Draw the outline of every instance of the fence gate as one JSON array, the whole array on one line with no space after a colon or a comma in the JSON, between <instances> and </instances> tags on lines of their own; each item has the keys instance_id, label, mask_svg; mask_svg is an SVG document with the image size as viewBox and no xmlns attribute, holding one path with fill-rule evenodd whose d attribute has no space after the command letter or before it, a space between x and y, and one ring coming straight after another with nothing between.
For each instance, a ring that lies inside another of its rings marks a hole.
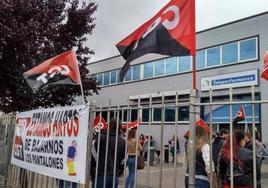
<instances>
[{"instance_id":1,"label":"fence gate","mask_svg":"<svg viewBox=\"0 0 268 188\"><path fill-rule=\"evenodd\" d=\"M14 119L15 120L14 116L8 115L1 115L0 118L0 186L3 187L7 185L7 178L10 165L11 154L12 146L13 132L15 123Z\"/></svg>"}]
</instances>

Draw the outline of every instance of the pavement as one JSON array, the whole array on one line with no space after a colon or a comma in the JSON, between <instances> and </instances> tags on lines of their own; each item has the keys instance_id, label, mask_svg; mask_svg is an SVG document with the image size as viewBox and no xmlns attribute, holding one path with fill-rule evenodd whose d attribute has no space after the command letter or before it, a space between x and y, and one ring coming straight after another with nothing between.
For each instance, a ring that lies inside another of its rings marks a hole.
<instances>
[{"instance_id":1,"label":"pavement","mask_svg":"<svg viewBox=\"0 0 268 188\"><path fill-rule=\"evenodd\" d=\"M145 168L137 171L137 188L156 188L160 187L160 183L162 180L162 188L184 188L184 179L185 169L181 160L177 163L176 172L176 177L175 174L175 170L174 163L163 163L162 170L162 176L160 176L160 164L155 161L153 166L149 166L147 162ZM37 188L44 188L42 187L49 188L57 188L55 179L40 176L36 176L35 179L34 187ZM262 179L262 188L268 188L268 159L266 164L266 162L265 162L262 167L263 176ZM119 186L119 188L124 188L124 179L126 178L128 171L128 169L126 169L126 176L124 177L120 177ZM2 188L1 183L1 175L0 178L0 188Z\"/></svg>"}]
</instances>

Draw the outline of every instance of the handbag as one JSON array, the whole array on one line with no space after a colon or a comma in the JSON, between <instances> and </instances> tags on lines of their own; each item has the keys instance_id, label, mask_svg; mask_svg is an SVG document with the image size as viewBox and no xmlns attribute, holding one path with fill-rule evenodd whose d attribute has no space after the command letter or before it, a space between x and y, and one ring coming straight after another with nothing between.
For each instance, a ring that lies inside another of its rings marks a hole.
<instances>
[{"instance_id":1,"label":"handbag","mask_svg":"<svg viewBox=\"0 0 268 188\"><path fill-rule=\"evenodd\" d=\"M239 163L234 163L233 166L233 175L234 185L244 186L249 184L250 180L250 179L249 175L246 174L241 164ZM228 165L226 176L226 179L229 184L231 180L230 169L230 165Z\"/></svg>"},{"instance_id":2,"label":"handbag","mask_svg":"<svg viewBox=\"0 0 268 188\"><path fill-rule=\"evenodd\" d=\"M144 159L142 155L139 155L137 159L137 170L144 169L145 165Z\"/></svg>"}]
</instances>

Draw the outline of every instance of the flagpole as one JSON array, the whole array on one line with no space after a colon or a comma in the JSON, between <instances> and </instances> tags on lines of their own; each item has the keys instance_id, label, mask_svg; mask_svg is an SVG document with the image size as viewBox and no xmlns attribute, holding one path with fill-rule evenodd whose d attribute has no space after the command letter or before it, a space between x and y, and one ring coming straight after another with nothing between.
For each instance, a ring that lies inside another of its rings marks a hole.
<instances>
[{"instance_id":1,"label":"flagpole","mask_svg":"<svg viewBox=\"0 0 268 188\"><path fill-rule=\"evenodd\" d=\"M77 70L80 81L80 83L81 95L83 104L86 104L83 90L82 82L79 68L78 63L78 61L76 57L76 50L73 50L75 54L76 65L78 72Z\"/></svg>"},{"instance_id":2,"label":"flagpole","mask_svg":"<svg viewBox=\"0 0 268 188\"><path fill-rule=\"evenodd\" d=\"M196 146L196 128L195 124L196 120L196 108L195 106L197 93L196 90L196 54L195 56L196 50L196 42L195 40L194 47L195 52L194 55L192 57L192 66L193 70L192 85L192 89L190 93L189 119L191 120L189 121L190 127L190 135L188 145L189 159L188 157L189 167L189 188L195 188L195 175L196 171L195 166L196 166L195 162L196 152L195 148ZM192 0L191 2L194 10L190 13L193 21L194 23L190 25L192 26L191 31L193 29L195 32L195 0Z\"/></svg>"}]
</instances>

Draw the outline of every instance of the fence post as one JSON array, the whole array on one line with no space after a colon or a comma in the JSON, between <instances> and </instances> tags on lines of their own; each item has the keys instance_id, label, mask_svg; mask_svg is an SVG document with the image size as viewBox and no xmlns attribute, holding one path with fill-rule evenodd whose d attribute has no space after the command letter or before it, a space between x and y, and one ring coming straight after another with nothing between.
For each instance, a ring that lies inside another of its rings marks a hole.
<instances>
[{"instance_id":1,"label":"fence post","mask_svg":"<svg viewBox=\"0 0 268 188\"><path fill-rule=\"evenodd\" d=\"M90 176L91 160L91 152L93 136L93 132L94 116L95 118L94 112L95 114L93 102L91 102L89 112L90 120L88 126L89 126L87 139L87 148L86 167L87 165L86 172L86 177L85 188L89 188L90 186L89 187Z\"/></svg>"},{"instance_id":2,"label":"fence post","mask_svg":"<svg viewBox=\"0 0 268 188\"><path fill-rule=\"evenodd\" d=\"M257 186L257 171L256 166L257 168L256 159L256 137L255 133L256 135L255 126L255 103L253 103L252 106L252 134L253 150L253 187L256 188ZM252 101L255 101L255 88L253 85L251 88Z\"/></svg>"},{"instance_id":3,"label":"fence post","mask_svg":"<svg viewBox=\"0 0 268 188\"><path fill-rule=\"evenodd\" d=\"M190 123L190 136L188 144L189 158L188 157L189 165L189 188L195 188L195 158L196 154L195 149L196 131L195 125L196 119L196 106L195 108L196 90L194 89L193 88L190 92L190 109L189 113Z\"/></svg>"}]
</instances>

